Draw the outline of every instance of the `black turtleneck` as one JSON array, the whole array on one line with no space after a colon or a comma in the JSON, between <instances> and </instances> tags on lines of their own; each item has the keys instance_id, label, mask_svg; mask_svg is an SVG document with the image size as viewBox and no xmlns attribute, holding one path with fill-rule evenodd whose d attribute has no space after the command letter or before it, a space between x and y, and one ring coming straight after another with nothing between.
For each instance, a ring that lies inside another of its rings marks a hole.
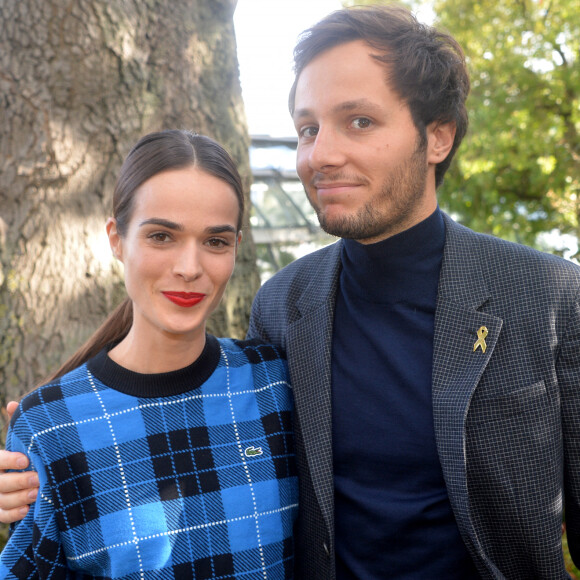
<instances>
[{"instance_id":1,"label":"black turtleneck","mask_svg":"<svg viewBox=\"0 0 580 580\"><path fill-rule=\"evenodd\" d=\"M345 239L342 254L342 268L335 312L332 354L333 454L334 463L337 576L339 580L386 578L394 579L441 578L448 580L466 580L477 576L460 536L451 509L436 448L431 399L431 384L435 309L446 229L438 208L430 217L406 231L375 244L365 245Z\"/></svg>"}]
</instances>

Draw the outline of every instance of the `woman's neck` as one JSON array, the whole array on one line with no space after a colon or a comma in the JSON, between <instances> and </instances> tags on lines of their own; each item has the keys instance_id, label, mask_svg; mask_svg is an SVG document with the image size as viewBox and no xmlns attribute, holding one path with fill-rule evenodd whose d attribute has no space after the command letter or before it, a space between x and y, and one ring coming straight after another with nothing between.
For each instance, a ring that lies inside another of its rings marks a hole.
<instances>
[{"instance_id":1,"label":"woman's neck","mask_svg":"<svg viewBox=\"0 0 580 580\"><path fill-rule=\"evenodd\" d=\"M181 369L188 366L197 360L203 351L206 342L205 327L194 336L177 335L166 333L160 333L149 330L141 329L141 331L133 326L126 337L118 344L109 351L109 357L117 364L131 371L143 374L153 374L169 372Z\"/></svg>"}]
</instances>

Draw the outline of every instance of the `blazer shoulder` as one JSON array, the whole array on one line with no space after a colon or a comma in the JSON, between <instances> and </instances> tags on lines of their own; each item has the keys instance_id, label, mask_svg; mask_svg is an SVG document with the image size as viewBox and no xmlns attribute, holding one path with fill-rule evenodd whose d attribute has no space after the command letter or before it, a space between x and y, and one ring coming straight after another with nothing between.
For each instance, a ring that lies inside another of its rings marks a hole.
<instances>
[{"instance_id":1,"label":"blazer shoulder","mask_svg":"<svg viewBox=\"0 0 580 580\"><path fill-rule=\"evenodd\" d=\"M333 301L335 296L340 265L340 259L342 243L339 241L303 257L293 262L277 273L260 288L253 303L249 326L248 337L257 337L286 349L286 328L302 316L305 311L317 308L320 304Z\"/></svg>"},{"instance_id":2,"label":"blazer shoulder","mask_svg":"<svg viewBox=\"0 0 580 580\"><path fill-rule=\"evenodd\" d=\"M491 235L475 232L447 218L447 230L446 253L450 259L464 261L467 257L478 262L481 268L492 278L501 278L506 281L511 279L524 277L528 279L533 279L535 285L550 284L560 284L576 287L580 284L580 265L558 256L537 250L528 246L501 239Z\"/></svg>"},{"instance_id":3,"label":"blazer shoulder","mask_svg":"<svg viewBox=\"0 0 580 580\"><path fill-rule=\"evenodd\" d=\"M311 284L314 279L318 279L324 288L324 282L329 282L336 275L340 262L340 256L342 244L340 240L337 242L324 247L294 261L275 274L272 278L265 282L258 293L267 294L273 291L277 293L283 288L287 292L292 288L297 290L305 288Z\"/></svg>"}]
</instances>

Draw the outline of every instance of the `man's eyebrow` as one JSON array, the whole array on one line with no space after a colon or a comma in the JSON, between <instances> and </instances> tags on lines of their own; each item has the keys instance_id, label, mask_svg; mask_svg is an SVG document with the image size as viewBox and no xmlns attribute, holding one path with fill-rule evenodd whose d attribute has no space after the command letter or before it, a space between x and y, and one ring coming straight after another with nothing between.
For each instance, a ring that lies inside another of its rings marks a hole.
<instances>
[{"instance_id":1,"label":"man's eyebrow","mask_svg":"<svg viewBox=\"0 0 580 580\"><path fill-rule=\"evenodd\" d=\"M155 225L164 227L172 230L179 231L184 231L184 225L172 221L161 218L150 218L140 222L139 227L147 225Z\"/></svg>"},{"instance_id":2,"label":"man's eyebrow","mask_svg":"<svg viewBox=\"0 0 580 580\"><path fill-rule=\"evenodd\" d=\"M359 99L342 102L333 107L332 111L336 113L360 110L362 114L365 112L377 114L382 111L381 106L368 99L362 98L364 99ZM293 115L293 119L296 120L313 116L313 112L307 108L300 109L296 109Z\"/></svg>"},{"instance_id":3,"label":"man's eyebrow","mask_svg":"<svg viewBox=\"0 0 580 580\"><path fill-rule=\"evenodd\" d=\"M337 105L333 110L337 112L357 110L357 109L363 112L378 112L382 110L380 106L372 101L365 99L356 99L358 100L346 101Z\"/></svg>"},{"instance_id":4,"label":"man's eyebrow","mask_svg":"<svg viewBox=\"0 0 580 580\"><path fill-rule=\"evenodd\" d=\"M304 109L296 109L292 115L292 119L296 120L312 116L310 109L302 108Z\"/></svg>"}]
</instances>

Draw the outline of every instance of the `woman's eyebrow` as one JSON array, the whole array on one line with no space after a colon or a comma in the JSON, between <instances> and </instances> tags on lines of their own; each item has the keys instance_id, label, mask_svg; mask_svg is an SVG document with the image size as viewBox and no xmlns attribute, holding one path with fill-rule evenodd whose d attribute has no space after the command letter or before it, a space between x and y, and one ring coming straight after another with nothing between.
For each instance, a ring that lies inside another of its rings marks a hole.
<instances>
[{"instance_id":1,"label":"woman's eyebrow","mask_svg":"<svg viewBox=\"0 0 580 580\"><path fill-rule=\"evenodd\" d=\"M143 221L138 225L141 227L147 225L156 225L168 228L173 230L180 231L184 231L184 225L168 220L161 218L150 218Z\"/></svg>"},{"instance_id":2,"label":"woman's eyebrow","mask_svg":"<svg viewBox=\"0 0 580 580\"><path fill-rule=\"evenodd\" d=\"M184 231L184 227L183 225L173 221L161 218L149 218L139 223L140 227L148 225L155 225L176 231ZM210 226L206 228L206 232L211 234L228 233L237 233L235 227L230 224L220 225Z\"/></svg>"},{"instance_id":3,"label":"woman's eyebrow","mask_svg":"<svg viewBox=\"0 0 580 580\"><path fill-rule=\"evenodd\" d=\"M226 225L221 225L211 226L206 229L207 232L212 234L227 233L232 233L236 234L236 228L229 224L224 224Z\"/></svg>"}]
</instances>

